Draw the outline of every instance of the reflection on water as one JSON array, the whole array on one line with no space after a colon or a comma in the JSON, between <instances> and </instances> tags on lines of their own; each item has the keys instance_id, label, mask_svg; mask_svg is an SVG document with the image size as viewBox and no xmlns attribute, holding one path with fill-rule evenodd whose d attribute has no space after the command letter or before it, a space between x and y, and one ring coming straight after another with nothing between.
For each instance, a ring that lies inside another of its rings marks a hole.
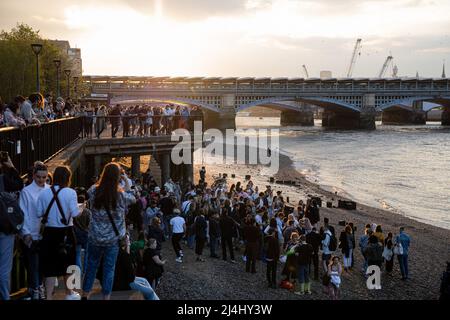
<instances>
[{"instance_id":1,"label":"reflection on water","mask_svg":"<svg viewBox=\"0 0 450 320\"><path fill-rule=\"evenodd\" d=\"M344 192L357 201L403 214L420 221L450 229L450 127L443 127L438 123L431 123L421 126L384 126L378 123L376 131L330 130L321 129L320 121L313 127L294 127L282 128L280 134L280 148L291 156L298 170L306 175L311 181L316 182L333 191ZM259 125L276 126L275 118L270 118L267 124L258 118ZM245 119L251 123L256 123L250 119Z\"/></svg>"}]
</instances>

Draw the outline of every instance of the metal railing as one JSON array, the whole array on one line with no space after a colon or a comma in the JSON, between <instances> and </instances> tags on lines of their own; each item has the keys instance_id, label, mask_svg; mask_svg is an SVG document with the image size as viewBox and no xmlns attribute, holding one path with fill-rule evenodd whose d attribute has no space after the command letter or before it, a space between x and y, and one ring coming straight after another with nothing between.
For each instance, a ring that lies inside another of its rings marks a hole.
<instances>
[{"instance_id":1,"label":"metal railing","mask_svg":"<svg viewBox=\"0 0 450 320\"><path fill-rule=\"evenodd\" d=\"M79 138L82 131L82 118L65 118L52 121L39 125L32 125L22 128L6 127L8 128L0 128L0 150L7 151L14 165L21 175L26 174L29 167L37 160L45 161L52 157L64 148L72 143Z\"/></svg>"},{"instance_id":2,"label":"metal railing","mask_svg":"<svg viewBox=\"0 0 450 320\"><path fill-rule=\"evenodd\" d=\"M194 121L203 121L203 116L197 115L152 115L150 116L142 114L127 114L123 115L89 115L81 117L82 125L82 137L90 138L95 137L99 138L104 137L108 137L109 129L112 137L120 138L125 137L146 137L153 136L170 135L172 131L181 128L193 131L194 127Z\"/></svg>"}]
</instances>

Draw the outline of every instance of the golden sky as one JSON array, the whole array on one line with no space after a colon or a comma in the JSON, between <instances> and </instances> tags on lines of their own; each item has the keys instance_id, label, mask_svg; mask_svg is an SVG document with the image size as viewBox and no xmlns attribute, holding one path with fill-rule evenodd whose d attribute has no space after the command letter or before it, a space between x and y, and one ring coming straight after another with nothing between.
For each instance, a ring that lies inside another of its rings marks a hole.
<instances>
[{"instance_id":1,"label":"golden sky","mask_svg":"<svg viewBox=\"0 0 450 320\"><path fill-rule=\"evenodd\" d=\"M27 23L48 38L69 40L72 47L82 48L83 74L132 75L229 76L278 76L293 77L304 76L301 66L306 63L310 76L318 76L320 70L331 70L334 76L345 76L355 41L359 37L363 39L361 55L356 64L353 75L376 77L387 55L391 52L402 76L415 76L417 70L421 76L441 77L443 58L450 62L450 0L347 0L104 0L21 0L11 1L1 0L0 5L0 29L10 30L17 22Z\"/></svg>"}]
</instances>

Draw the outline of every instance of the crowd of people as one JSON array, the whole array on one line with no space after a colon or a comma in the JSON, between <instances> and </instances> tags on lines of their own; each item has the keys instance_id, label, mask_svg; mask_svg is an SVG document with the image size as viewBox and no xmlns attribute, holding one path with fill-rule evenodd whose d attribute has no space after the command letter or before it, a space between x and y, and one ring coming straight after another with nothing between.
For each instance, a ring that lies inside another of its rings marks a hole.
<instances>
[{"instance_id":1,"label":"crowd of people","mask_svg":"<svg viewBox=\"0 0 450 320\"><path fill-rule=\"evenodd\" d=\"M57 167L51 175L43 162L35 163L24 186L10 159L1 164L2 176L0 186L5 192L17 192L19 205L24 214L24 223L19 233L0 230L0 299L8 299L14 244L21 249L27 264L29 295L31 299L52 299L57 278L67 276L67 267L77 265L82 272L82 294L67 287L65 298L74 300L89 298L96 278L101 282L103 299L109 299L113 290L138 290L148 299L159 299L156 293L167 262L164 258L162 242L170 241L176 257L174 263L185 263L185 254L195 254L196 262L204 262L207 255L204 248L209 245L209 259L221 258L235 264L237 251L241 252L245 265L245 272L256 273L258 260L266 263L267 287L292 289L296 295L312 294L311 281L318 281L331 299L339 299L343 273L353 272L358 245L364 267L362 271L365 277L368 266L377 265L391 275L396 255L403 281L409 278L408 262L410 238L402 227L395 237L391 232L385 236L381 226L373 223L366 225L363 235L356 241L356 226L341 220L342 231L338 236L327 218L321 219L319 207L315 199L302 200L295 206L285 200L281 191L275 192L269 184L263 190L249 181L229 185L226 178L218 176L210 187L205 180L205 169L200 170L200 183L183 186L169 179L163 186L159 186L149 170L133 180L119 164L112 162L106 165L97 181L88 189L70 187L71 173L67 167ZM283 279L277 279L279 266Z\"/></svg>"},{"instance_id":2,"label":"crowd of people","mask_svg":"<svg viewBox=\"0 0 450 320\"><path fill-rule=\"evenodd\" d=\"M83 117L83 134L87 137L100 137L109 124L111 129L111 136L115 138L120 128L122 128L122 137L140 137L170 134L173 130L178 128L193 129L193 121L202 119L202 111L196 106L190 107L171 104L150 106L145 104L140 105L126 106L117 105L110 107L103 105L88 103L76 103L69 98L65 100L60 97L53 99L52 95L48 94L44 96L38 92L25 97L17 95L12 102L4 104L0 96L0 127L17 127L22 128L28 125L37 125L57 119L69 117Z\"/></svg>"}]
</instances>

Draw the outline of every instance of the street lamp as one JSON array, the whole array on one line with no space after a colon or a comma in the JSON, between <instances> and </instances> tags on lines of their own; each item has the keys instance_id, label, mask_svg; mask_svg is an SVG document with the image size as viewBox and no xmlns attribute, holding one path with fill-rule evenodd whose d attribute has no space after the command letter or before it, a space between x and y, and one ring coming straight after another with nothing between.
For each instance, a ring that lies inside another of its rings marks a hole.
<instances>
[{"instance_id":1,"label":"street lamp","mask_svg":"<svg viewBox=\"0 0 450 320\"><path fill-rule=\"evenodd\" d=\"M74 76L73 78L74 84L75 97L75 101L78 102L78 98L77 89L79 77L78 76Z\"/></svg>"},{"instance_id":2,"label":"street lamp","mask_svg":"<svg viewBox=\"0 0 450 320\"><path fill-rule=\"evenodd\" d=\"M32 49L34 53L36 56L36 78L37 92L40 92L40 88L39 73L39 55L42 49L42 44L34 43L35 44L31 44Z\"/></svg>"},{"instance_id":3,"label":"street lamp","mask_svg":"<svg viewBox=\"0 0 450 320\"><path fill-rule=\"evenodd\" d=\"M57 96L55 97L60 97L60 71L61 61L62 60L58 59L53 60L53 61L56 67L57 71L56 85L57 89Z\"/></svg>"},{"instance_id":4,"label":"street lamp","mask_svg":"<svg viewBox=\"0 0 450 320\"><path fill-rule=\"evenodd\" d=\"M70 96L70 78L71 70L69 69L65 69L64 72L67 78L67 96L66 98L67 100Z\"/></svg>"}]
</instances>

